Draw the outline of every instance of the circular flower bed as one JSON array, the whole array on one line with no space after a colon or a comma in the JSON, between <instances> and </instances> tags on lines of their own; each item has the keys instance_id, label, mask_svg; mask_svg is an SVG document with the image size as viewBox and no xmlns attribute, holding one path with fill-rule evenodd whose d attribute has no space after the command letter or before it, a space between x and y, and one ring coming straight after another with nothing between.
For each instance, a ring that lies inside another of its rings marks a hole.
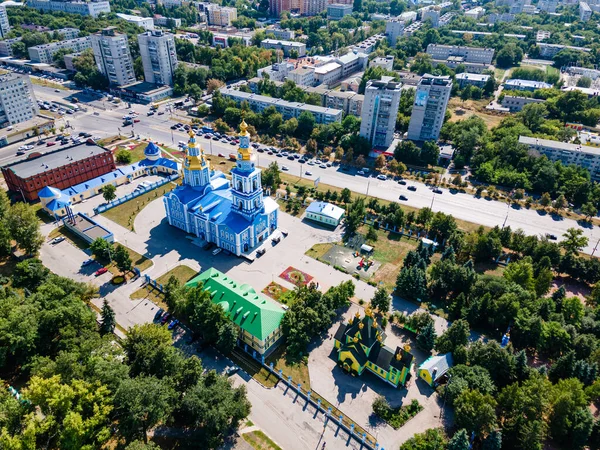
<instances>
[{"instance_id":1,"label":"circular flower bed","mask_svg":"<svg viewBox=\"0 0 600 450\"><path fill-rule=\"evenodd\" d=\"M289 272L288 276L289 276L290 281L294 283L294 284L305 283L305 278L303 273L297 270L296 270Z\"/></svg>"},{"instance_id":2,"label":"circular flower bed","mask_svg":"<svg viewBox=\"0 0 600 450\"><path fill-rule=\"evenodd\" d=\"M111 281L113 283L111 284L119 285L125 282L125 277L121 275L116 275L118 276L114 276Z\"/></svg>"},{"instance_id":3,"label":"circular flower bed","mask_svg":"<svg viewBox=\"0 0 600 450\"><path fill-rule=\"evenodd\" d=\"M282 292L282 290L280 286L275 284L270 284L267 288L269 294L270 294L275 297L278 297Z\"/></svg>"}]
</instances>

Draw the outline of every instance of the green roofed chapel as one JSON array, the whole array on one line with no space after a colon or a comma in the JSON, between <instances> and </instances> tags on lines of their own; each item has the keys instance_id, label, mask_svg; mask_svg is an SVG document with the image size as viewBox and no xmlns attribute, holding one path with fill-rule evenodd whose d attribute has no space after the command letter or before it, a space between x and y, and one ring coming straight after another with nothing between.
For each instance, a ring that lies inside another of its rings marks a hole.
<instances>
[{"instance_id":1,"label":"green roofed chapel","mask_svg":"<svg viewBox=\"0 0 600 450\"><path fill-rule=\"evenodd\" d=\"M185 284L189 287L195 287L202 284L205 290L210 292L212 302L220 305L228 316L239 328L238 345L243 346L246 351L250 351L249 346L254 352L254 356L265 356L269 353L280 343L282 336L280 324L285 312L276 302L258 293L249 285L240 283L212 267Z\"/></svg>"}]
</instances>

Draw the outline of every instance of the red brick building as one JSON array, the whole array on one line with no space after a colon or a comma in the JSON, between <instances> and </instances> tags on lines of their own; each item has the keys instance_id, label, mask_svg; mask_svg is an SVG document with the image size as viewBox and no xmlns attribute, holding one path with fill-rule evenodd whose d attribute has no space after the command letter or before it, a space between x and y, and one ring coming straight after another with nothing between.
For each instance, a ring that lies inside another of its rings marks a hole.
<instances>
[{"instance_id":1,"label":"red brick building","mask_svg":"<svg viewBox=\"0 0 600 450\"><path fill-rule=\"evenodd\" d=\"M20 161L2 167L2 173L8 186L9 191L28 201L38 200L38 192L46 186L51 186L62 190L115 170L115 164L113 156L109 150L95 144L82 143L47 153L33 158Z\"/></svg>"}]
</instances>

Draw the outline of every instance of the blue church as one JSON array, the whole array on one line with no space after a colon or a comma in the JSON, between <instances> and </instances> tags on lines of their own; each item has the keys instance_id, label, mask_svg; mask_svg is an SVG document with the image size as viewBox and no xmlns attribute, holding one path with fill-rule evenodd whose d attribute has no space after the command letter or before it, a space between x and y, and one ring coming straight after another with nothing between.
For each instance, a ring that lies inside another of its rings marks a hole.
<instances>
[{"instance_id":1,"label":"blue church","mask_svg":"<svg viewBox=\"0 0 600 450\"><path fill-rule=\"evenodd\" d=\"M232 178L230 182L221 171L212 170L192 130L186 149L186 156L183 165L183 184L164 196L164 203L169 224L196 236L205 241L214 243L218 246L239 256L251 251L267 238L278 227L278 215L279 205L269 197L263 197L261 182L261 171L255 164L255 156L250 147L250 138L245 121L240 126L239 146L236 167L231 170Z\"/></svg>"}]
</instances>

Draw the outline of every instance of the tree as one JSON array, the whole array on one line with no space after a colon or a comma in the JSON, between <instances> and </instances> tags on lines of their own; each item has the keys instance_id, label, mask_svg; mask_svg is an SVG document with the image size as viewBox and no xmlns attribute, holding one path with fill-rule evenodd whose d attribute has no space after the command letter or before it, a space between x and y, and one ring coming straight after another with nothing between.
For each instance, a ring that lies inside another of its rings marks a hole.
<instances>
[{"instance_id":1,"label":"tree","mask_svg":"<svg viewBox=\"0 0 600 450\"><path fill-rule=\"evenodd\" d=\"M102 190L104 200L107 202L110 202L116 198L116 188L114 185L110 184L105 186L104 186Z\"/></svg>"},{"instance_id":2,"label":"tree","mask_svg":"<svg viewBox=\"0 0 600 450\"><path fill-rule=\"evenodd\" d=\"M457 426L475 431L476 435L481 436L486 434L495 427L496 423L496 412L495 414L496 401L490 394L483 394L475 390L468 390L457 397L454 403L455 411L455 417Z\"/></svg>"},{"instance_id":3,"label":"tree","mask_svg":"<svg viewBox=\"0 0 600 450\"><path fill-rule=\"evenodd\" d=\"M559 212L567 206L567 202L564 195L560 194L556 199L554 202L553 206L557 213L558 212Z\"/></svg>"},{"instance_id":4,"label":"tree","mask_svg":"<svg viewBox=\"0 0 600 450\"><path fill-rule=\"evenodd\" d=\"M226 85L225 84L224 82L220 80L212 78L207 81L207 85L206 88L207 94L211 94L218 89Z\"/></svg>"},{"instance_id":5,"label":"tree","mask_svg":"<svg viewBox=\"0 0 600 450\"><path fill-rule=\"evenodd\" d=\"M18 202L10 207L7 216L7 224L10 234L20 248L21 248L28 254L36 254L43 243L44 239L40 232L40 224L38 220L34 209L28 204Z\"/></svg>"},{"instance_id":6,"label":"tree","mask_svg":"<svg viewBox=\"0 0 600 450\"><path fill-rule=\"evenodd\" d=\"M400 446L400 450L440 450L446 448L447 439L442 428L433 428L432 429L428 429L423 433L416 434Z\"/></svg>"},{"instance_id":7,"label":"tree","mask_svg":"<svg viewBox=\"0 0 600 450\"><path fill-rule=\"evenodd\" d=\"M276 162L272 162L267 168L262 171L261 178L261 184L266 187L273 189L278 189L281 184L281 179L279 166Z\"/></svg>"},{"instance_id":8,"label":"tree","mask_svg":"<svg viewBox=\"0 0 600 450\"><path fill-rule=\"evenodd\" d=\"M115 158L118 163L125 164L130 164L132 161L132 156L130 152L126 150L121 150L116 153L116 157ZM103 194L105 193L106 188L111 187L115 188L114 187L113 185L108 185L103 189ZM110 201L105 198L105 200Z\"/></svg>"},{"instance_id":9,"label":"tree","mask_svg":"<svg viewBox=\"0 0 600 450\"><path fill-rule=\"evenodd\" d=\"M508 280L530 291L534 290L535 286L534 279L534 272L530 257L528 257L518 261L509 263L503 275Z\"/></svg>"},{"instance_id":10,"label":"tree","mask_svg":"<svg viewBox=\"0 0 600 450\"><path fill-rule=\"evenodd\" d=\"M371 306L379 311L382 315L388 312L390 307L390 295L384 287L380 287L376 291L374 296L371 301Z\"/></svg>"},{"instance_id":11,"label":"tree","mask_svg":"<svg viewBox=\"0 0 600 450\"><path fill-rule=\"evenodd\" d=\"M540 198L539 202L541 206L546 207L550 205L552 201L551 198L550 194L548 192L544 192Z\"/></svg>"},{"instance_id":12,"label":"tree","mask_svg":"<svg viewBox=\"0 0 600 450\"><path fill-rule=\"evenodd\" d=\"M125 247L119 244L115 249L113 258L117 266L122 273L132 270L132 261L128 251Z\"/></svg>"},{"instance_id":13,"label":"tree","mask_svg":"<svg viewBox=\"0 0 600 450\"><path fill-rule=\"evenodd\" d=\"M435 348L440 353L454 352L457 347L467 347L470 331L468 322L462 319L460 319L452 323L452 324L437 340Z\"/></svg>"},{"instance_id":14,"label":"tree","mask_svg":"<svg viewBox=\"0 0 600 450\"><path fill-rule=\"evenodd\" d=\"M482 450L501 450L502 446L502 435L501 431L497 430L492 430L484 441L483 445Z\"/></svg>"},{"instance_id":15,"label":"tree","mask_svg":"<svg viewBox=\"0 0 600 450\"><path fill-rule=\"evenodd\" d=\"M160 450L160 447L158 445L151 441L147 443L143 443L145 442L139 440L135 440L125 447L125 450Z\"/></svg>"},{"instance_id":16,"label":"tree","mask_svg":"<svg viewBox=\"0 0 600 450\"><path fill-rule=\"evenodd\" d=\"M298 126L297 130L298 136L302 138L306 138L310 136L315 126L316 120L313 114L307 111L303 111L298 118Z\"/></svg>"},{"instance_id":17,"label":"tree","mask_svg":"<svg viewBox=\"0 0 600 450\"><path fill-rule=\"evenodd\" d=\"M384 168L386 164L386 159L384 155L383 154L379 154L381 155L378 155L375 161L375 167L380 170Z\"/></svg>"},{"instance_id":18,"label":"tree","mask_svg":"<svg viewBox=\"0 0 600 450\"><path fill-rule=\"evenodd\" d=\"M433 323L434 322L429 322L425 327L417 336L417 345L425 352L430 354L434 347L437 336Z\"/></svg>"},{"instance_id":19,"label":"tree","mask_svg":"<svg viewBox=\"0 0 600 450\"><path fill-rule=\"evenodd\" d=\"M496 63L498 67L505 68L509 68L518 64L522 60L523 56L523 52L521 48L517 45L513 43L505 45L498 51L496 58Z\"/></svg>"},{"instance_id":20,"label":"tree","mask_svg":"<svg viewBox=\"0 0 600 450\"><path fill-rule=\"evenodd\" d=\"M137 325L129 329L126 340L122 343L129 363L131 376L155 376L159 378L163 378L177 374L182 362L182 358L178 350L172 346L172 339L171 332L165 327L161 327L152 323L149 323L141 325Z\"/></svg>"},{"instance_id":21,"label":"tree","mask_svg":"<svg viewBox=\"0 0 600 450\"><path fill-rule=\"evenodd\" d=\"M318 147L317 141L314 139L309 139L306 144L306 151L311 154L316 154Z\"/></svg>"},{"instance_id":22,"label":"tree","mask_svg":"<svg viewBox=\"0 0 600 450\"><path fill-rule=\"evenodd\" d=\"M12 277L14 285L17 287L23 287L32 290L37 289L47 278L50 272L39 259L31 258L18 263L15 267Z\"/></svg>"},{"instance_id":23,"label":"tree","mask_svg":"<svg viewBox=\"0 0 600 450\"><path fill-rule=\"evenodd\" d=\"M440 151L439 147L435 141L428 141L424 142L420 153L420 157L422 164L427 165L437 165L439 159Z\"/></svg>"},{"instance_id":24,"label":"tree","mask_svg":"<svg viewBox=\"0 0 600 450\"><path fill-rule=\"evenodd\" d=\"M90 249L93 255L98 259L106 260L110 260L112 251L112 245L107 241L101 238L96 238L90 245Z\"/></svg>"},{"instance_id":25,"label":"tree","mask_svg":"<svg viewBox=\"0 0 600 450\"><path fill-rule=\"evenodd\" d=\"M351 203L351 192L348 188L344 188L340 193L340 201L346 204Z\"/></svg>"},{"instance_id":26,"label":"tree","mask_svg":"<svg viewBox=\"0 0 600 450\"><path fill-rule=\"evenodd\" d=\"M114 402L116 415L119 419L118 432L128 441L140 438L147 442L147 433L149 429L168 419L172 413L175 402L175 392L166 380L160 380L154 377L146 377L142 376L123 381L115 394Z\"/></svg>"},{"instance_id":27,"label":"tree","mask_svg":"<svg viewBox=\"0 0 600 450\"><path fill-rule=\"evenodd\" d=\"M425 300L427 293L427 283L425 271L416 266L411 267L404 267L399 274L396 281L396 290L399 295L410 300Z\"/></svg>"},{"instance_id":28,"label":"tree","mask_svg":"<svg viewBox=\"0 0 600 450\"><path fill-rule=\"evenodd\" d=\"M108 303L109 302L104 298L103 306L101 312L101 321L100 330L101 334L106 334L111 333L115 330L116 322L115 313Z\"/></svg>"},{"instance_id":29,"label":"tree","mask_svg":"<svg viewBox=\"0 0 600 450\"><path fill-rule=\"evenodd\" d=\"M235 324L232 321L228 320L223 322L219 329L219 336L216 343L217 348L223 353L227 355L231 353L235 347L237 343L237 339L239 334L239 330Z\"/></svg>"},{"instance_id":30,"label":"tree","mask_svg":"<svg viewBox=\"0 0 600 450\"><path fill-rule=\"evenodd\" d=\"M465 429L459 429L455 434L450 440L447 447L447 450L470 450L470 446L469 435Z\"/></svg>"},{"instance_id":31,"label":"tree","mask_svg":"<svg viewBox=\"0 0 600 450\"><path fill-rule=\"evenodd\" d=\"M593 202L586 202L581 208L581 212L585 215L587 220L591 219L591 218L596 216L598 214L598 210Z\"/></svg>"},{"instance_id":32,"label":"tree","mask_svg":"<svg viewBox=\"0 0 600 450\"><path fill-rule=\"evenodd\" d=\"M576 255L588 244L588 238L584 236L583 230L573 228L569 228L563 235L564 240L560 244L565 250L567 254Z\"/></svg>"}]
</instances>

